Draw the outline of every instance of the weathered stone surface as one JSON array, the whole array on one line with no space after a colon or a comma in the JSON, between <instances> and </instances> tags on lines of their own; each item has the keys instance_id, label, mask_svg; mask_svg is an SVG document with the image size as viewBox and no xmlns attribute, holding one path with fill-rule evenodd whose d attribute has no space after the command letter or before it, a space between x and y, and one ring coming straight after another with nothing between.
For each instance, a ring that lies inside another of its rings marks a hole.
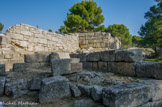
<instances>
[{"instance_id":1,"label":"weathered stone surface","mask_svg":"<svg viewBox=\"0 0 162 107\"><path fill-rule=\"evenodd\" d=\"M150 85L146 85L141 83L129 83L121 85L116 85L108 87L103 89L103 93L101 94L103 94L102 99L103 99L103 103L105 106L116 107L133 107L142 105L146 103L150 100L152 96L150 95L151 93L151 89Z\"/></svg>"},{"instance_id":2,"label":"weathered stone surface","mask_svg":"<svg viewBox=\"0 0 162 107\"><path fill-rule=\"evenodd\" d=\"M60 59L59 54L57 53L51 53L50 56L50 61L51 63L52 59Z\"/></svg>"},{"instance_id":3,"label":"weathered stone surface","mask_svg":"<svg viewBox=\"0 0 162 107\"><path fill-rule=\"evenodd\" d=\"M151 87L152 92L151 90L152 97L152 101L155 101L162 100L162 80L144 80L146 81L142 81L146 84L151 85L152 89Z\"/></svg>"},{"instance_id":4,"label":"weathered stone surface","mask_svg":"<svg viewBox=\"0 0 162 107\"><path fill-rule=\"evenodd\" d=\"M77 86L71 83L69 84L70 86L71 93L73 97L78 97L82 94L81 93Z\"/></svg>"},{"instance_id":5,"label":"weathered stone surface","mask_svg":"<svg viewBox=\"0 0 162 107\"><path fill-rule=\"evenodd\" d=\"M25 61L26 63L30 63L43 62L49 62L50 61L49 58L49 53L39 53L35 52L37 53L33 54L24 55Z\"/></svg>"},{"instance_id":6,"label":"weathered stone surface","mask_svg":"<svg viewBox=\"0 0 162 107\"><path fill-rule=\"evenodd\" d=\"M142 49L132 49L128 50L122 50L116 51L115 56L115 61L122 62L135 62L143 60L142 59Z\"/></svg>"},{"instance_id":7,"label":"weathered stone surface","mask_svg":"<svg viewBox=\"0 0 162 107\"><path fill-rule=\"evenodd\" d=\"M130 76L135 76L135 64L134 63L122 62L109 62L108 65L108 72L111 72L123 75Z\"/></svg>"},{"instance_id":8,"label":"weathered stone surface","mask_svg":"<svg viewBox=\"0 0 162 107\"><path fill-rule=\"evenodd\" d=\"M83 69L90 70L92 70L92 62L83 62Z\"/></svg>"},{"instance_id":9,"label":"weathered stone surface","mask_svg":"<svg viewBox=\"0 0 162 107\"><path fill-rule=\"evenodd\" d=\"M0 45L5 45L10 43L10 38L4 35L5 34L0 34Z\"/></svg>"},{"instance_id":10,"label":"weathered stone surface","mask_svg":"<svg viewBox=\"0 0 162 107\"><path fill-rule=\"evenodd\" d=\"M2 100L1 102L0 100L0 107L4 107L3 104Z\"/></svg>"},{"instance_id":11,"label":"weathered stone surface","mask_svg":"<svg viewBox=\"0 0 162 107\"><path fill-rule=\"evenodd\" d=\"M70 54L65 52L58 52L60 59L65 59L70 58Z\"/></svg>"},{"instance_id":12,"label":"weathered stone surface","mask_svg":"<svg viewBox=\"0 0 162 107\"><path fill-rule=\"evenodd\" d=\"M102 102L101 101L102 97L102 91L103 87L97 86L93 86L91 95L94 101Z\"/></svg>"},{"instance_id":13,"label":"weathered stone surface","mask_svg":"<svg viewBox=\"0 0 162 107\"><path fill-rule=\"evenodd\" d=\"M13 98L17 98L22 96L28 94L29 90L12 90L12 96Z\"/></svg>"},{"instance_id":14,"label":"weathered stone surface","mask_svg":"<svg viewBox=\"0 0 162 107\"><path fill-rule=\"evenodd\" d=\"M6 73L5 72L5 64L0 64L0 74Z\"/></svg>"},{"instance_id":15,"label":"weathered stone surface","mask_svg":"<svg viewBox=\"0 0 162 107\"><path fill-rule=\"evenodd\" d=\"M59 99L67 97L70 97L71 95L70 89L68 81L65 77L61 76L57 76L48 78L42 80L42 84L41 89L39 93L39 102L42 103L47 103L51 102L56 101Z\"/></svg>"},{"instance_id":16,"label":"weathered stone surface","mask_svg":"<svg viewBox=\"0 0 162 107\"><path fill-rule=\"evenodd\" d=\"M110 50L112 51L105 51L100 53L101 61L106 61L111 62L115 61L115 50Z\"/></svg>"},{"instance_id":17,"label":"weathered stone surface","mask_svg":"<svg viewBox=\"0 0 162 107\"><path fill-rule=\"evenodd\" d=\"M142 107L162 107L162 101L161 100L159 101L149 102L141 106Z\"/></svg>"},{"instance_id":18,"label":"weathered stone surface","mask_svg":"<svg viewBox=\"0 0 162 107\"><path fill-rule=\"evenodd\" d=\"M78 59L79 57L81 62L85 62L86 60L86 56L89 54L87 53L80 53L82 54L78 54L77 57Z\"/></svg>"},{"instance_id":19,"label":"weathered stone surface","mask_svg":"<svg viewBox=\"0 0 162 107\"><path fill-rule=\"evenodd\" d=\"M23 80L25 79L19 79L21 80L17 80L13 81L7 80L5 86L5 94L8 95L13 95L13 97L19 97L21 95L26 94L26 91L24 90L28 90L28 86L27 81Z\"/></svg>"},{"instance_id":20,"label":"weathered stone surface","mask_svg":"<svg viewBox=\"0 0 162 107\"><path fill-rule=\"evenodd\" d=\"M82 71L83 65L82 67L82 63L71 63L71 71L74 72L78 72Z\"/></svg>"},{"instance_id":21,"label":"weathered stone surface","mask_svg":"<svg viewBox=\"0 0 162 107\"><path fill-rule=\"evenodd\" d=\"M73 73L73 71L71 71L71 64L74 63L79 63L80 60L76 58L72 58L70 59L53 59L52 62L52 71L53 75L61 75L66 74Z\"/></svg>"},{"instance_id":22,"label":"weathered stone surface","mask_svg":"<svg viewBox=\"0 0 162 107\"><path fill-rule=\"evenodd\" d=\"M96 52L92 53L89 53L86 57L86 61L100 61L101 57L100 59L100 52Z\"/></svg>"},{"instance_id":23,"label":"weathered stone surface","mask_svg":"<svg viewBox=\"0 0 162 107\"><path fill-rule=\"evenodd\" d=\"M106 62L100 62L98 63L99 65L99 71L106 72L108 72L108 63Z\"/></svg>"},{"instance_id":24,"label":"weathered stone surface","mask_svg":"<svg viewBox=\"0 0 162 107\"><path fill-rule=\"evenodd\" d=\"M92 70L94 71L98 71L99 70L99 66L98 62L92 62Z\"/></svg>"},{"instance_id":25,"label":"weathered stone surface","mask_svg":"<svg viewBox=\"0 0 162 107\"><path fill-rule=\"evenodd\" d=\"M72 53L71 55L70 53L70 58L77 58L78 54L74 53Z\"/></svg>"},{"instance_id":26,"label":"weathered stone surface","mask_svg":"<svg viewBox=\"0 0 162 107\"><path fill-rule=\"evenodd\" d=\"M39 78L32 78L30 82L30 84L29 89L32 90L40 90L41 86L41 79Z\"/></svg>"},{"instance_id":27,"label":"weathered stone surface","mask_svg":"<svg viewBox=\"0 0 162 107\"><path fill-rule=\"evenodd\" d=\"M83 99L79 100L75 100L74 105L74 107L95 107L96 105L94 101L90 99Z\"/></svg>"},{"instance_id":28,"label":"weathered stone surface","mask_svg":"<svg viewBox=\"0 0 162 107\"><path fill-rule=\"evenodd\" d=\"M136 75L140 77L147 77L151 78L162 79L162 62L150 62L142 61L144 62L140 62L136 64Z\"/></svg>"},{"instance_id":29,"label":"weathered stone surface","mask_svg":"<svg viewBox=\"0 0 162 107\"><path fill-rule=\"evenodd\" d=\"M78 84L78 87L82 94L83 95L87 96L91 96L92 86L85 85L81 84Z\"/></svg>"},{"instance_id":30,"label":"weathered stone surface","mask_svg":"<svg viewBox=\"0 0 162 107\"><path fill-rule=\"evenodd\" d=\"M5 77L0 77L0 96L4 94L5 81Z\"/></svg>"},{"instance_id":31,"label":"weathered stone surface","mask_svg":"<svg viewBox=\"0 0 162 107\"><path fill-rule=\"evenodd\" d=\"M23 72L27 71L31 68L39 68L40 69L42 67L46 67L50 65L47 63L14 63L13 66L13 71L16 72Z\"/></svg>"}]
</instances>

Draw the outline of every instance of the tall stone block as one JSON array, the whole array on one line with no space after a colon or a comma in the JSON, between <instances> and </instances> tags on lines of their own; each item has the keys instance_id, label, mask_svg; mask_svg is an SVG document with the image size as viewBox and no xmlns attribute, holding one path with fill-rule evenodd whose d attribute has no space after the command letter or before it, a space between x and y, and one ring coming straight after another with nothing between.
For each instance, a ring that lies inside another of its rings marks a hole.
<instances>
[{"instance_id":1,"label":"tall stone block","mask_svg":"<svg viewBox=\"0 0 162 107\"><path fill-rule=\"evenodd\" d=\"M5 72L5 64L0 64L0 74L6 73Z\"/></svg>"}]
</instances>

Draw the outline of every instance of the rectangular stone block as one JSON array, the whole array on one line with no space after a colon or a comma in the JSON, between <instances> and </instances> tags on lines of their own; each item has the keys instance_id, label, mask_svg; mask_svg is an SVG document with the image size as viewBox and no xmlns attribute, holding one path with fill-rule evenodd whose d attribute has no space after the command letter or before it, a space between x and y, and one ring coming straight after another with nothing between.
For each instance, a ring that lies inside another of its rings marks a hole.
<instances>
[{"instance_id":1,"label":"rectangular stone block","mask_svg":"<svg viewBox=\"0 0 162 107\"><path fill-rule=\"evenodd\" d=\"M72 73L71 68L71 63L79 63L80 61L80 59L76 58L73 58L69 59L53 59L52 62L52 71L53 75L59 75L68 74Z\"/></svg>"},{"instance_id":2,"label":"rectangular stone block","mask_svg":"<svg viewBox=\"0 0 162 107\"><path fill-rule=\"evenodd\" d=\"M106 72L108 72L108 63L106 62L100 62L98 63L99 65L99 71Z\"/></svg>"},{"instance_id":3,"label":"rectangular stone block","mask_svg":"<svg viewBox=\"0 0 162 107\"><path fill-rule=\"evenodd\" d=\"M2 34L0 34L0 45L5 45L10 43L10 38Z\"/></svg>"},{"instance_id":4,"label":"rectangular stone block","mask_svg":"<svg viewBox=\"0 0 162 107\"><path fill-rule=\"evenodd\" d=\"M49 53L43 53L39 52L41 53L35 52L37 53L24 55L25 61L26 63L30 63L43 62L49 62L50 61L49 56L50 56Z\"/></svg>"},{"instance_id":5,"label":"rectangular stone block","mask_svg":"<svg viewBox=\"0 0 162 107\"><path fill-rule=\"evenodd\" d=\"M6 80L5 77L0 77L0 95L1 97L4 93L5 81Z\"/></svg>"},{"instance_id":6,"label":"rectangular stone block","mask_svg":"<svg viewBox=\"0 0 162 107\"><path fill-rule=\"evenodd\" d=\"M151 78L162 79L162 62L150 62L145 61L141 62L138 62L136 65L136 75L139 77L144 77Z\"/></svg>"},{"instance_id":7,"label":"rectangular stone block","mask_svg":"<svg viewBox=\"0 0 162 107\"><path fill-rule=\"evenodd\" d=\"M108 65L108 72L111 72L116 73L122 75L131 76L135 76L135 64L134 63L120 62L109 62Z\"/></svg>"},{"instance_id":8,"label":"rectangular stone block","mask_svg":"<svg viewBox=\"0 0 162 107\"><path fill-rule=\"evenodd\" d=\"M85 62L86 60L86 56L87 58L88 53L80 53L82 54L78 54L77 57L78 59L79 57L81 62Z\"/></svg>"},{"instance_id":9,"label":"rectangular stone block","mask_svg":"<svg viewBox=\"0 0 162 107\"><path fill-rule=\"evenodd\" d=\"M61 76L55 76L53 77L47 78L42 80L42 84L39 94L39 102L41 103L45 103L54 102L59 100L63 98L70 97L71 95L69 84L68 80L65 77Z\"/></svg>"},{"instance_id":10,"label":"rectangular stone block","mask_svg":"<svg viewBox=\"0 0 162 107\"><path fill-rule=\"evenodd\" d=\"M115 61L115 50L110 50L112 51L105 51L100 53L101 61L106 61L111 62Z\"/></svg>"},{"instance_id":11,"label":"rectangular stone block","mask_svg":"<svg viewBox=\"0 0 162 107\"><path fill-rule=\"evenodd\" d=\"M48 67L49 65L49 63L14 63L13 66L13 71L16 72L25 72L32 68L37 69L41 69L41 67Z\"/></svg>"},{"instance_id":12,"label":"rectangular stone block","mask_svg":"<svg viewBox=\"0 0 162 107\"><path fill-rule=\"evenodd\" d=\"M101 60L100 56L100 52L96 52L92 53L89 53L86 57L86 61L100 61Z\"/></svg>"},{"instance_id":13,"label":"rectangular stone block","mask_svg":"<svg viewBox=\"0 0 162 107\"><path fill-rule=\"evenodd\" d=\"M97 71L99 70L99 66L98 62L92 62L92 70Z\"/></svg>"},{"instance_id":14,"label":"rectangular stone block","mask_svg":"<svg viewBox=\"0 0 162 107\"><path fill-rule=\"evenodd\" d=\"M78 72L82 71L83 65L82 67L82 63L71 63L71 72L73 73L74 72Z\"/></svg>"},{"instance_id":15,"label":"rectangular stone block","mask_svg":"<svg viewBox=\"0 0 162 107\"><path fill-rule=\"evenodd\" d=\"M12 59L13 58L13 54L5 54L4 57L6 59Z\"/></svg>"},{"instance_id":16,"label":"rectangular stone block","mask_svg":"<svg viewBox=\"0 0 162 107\"><path fill-rule=\"evenodd\" d=\"M111 86L103 89L102 95L103 103L105 106L112 107L136 107L144 104L148 102L152 98L151 93L152 89L151 91L151 87L150 85L146 85L141 83L126 83L128 84L117 85Z\"/></svg>"},{"instance_id":17,"label":"rectangular stone block","mask_svg":"<svg viewBox=\"0 0 162 107\"><path fill-rule=\"evenodd\" d=\"M88 70L92 70L92 62L82 62L83 64L83 69Z\"/></svg>"},{"instance_id":18,"label":"rectangular stone block","mask_svg":"<svg viewBox=\"0 0 162 107\"><path fill-rule=\"evenodd\" d=\"M0 64L0 74L6 73L5 72L5 64Z\"/></svg>"},{"instance_id":19,"label":"rectangular stone block","mask_svg":"<svg viewBox=\"0 0 162 107\"><path fill-rule=\"evenodd\" d=\"M116 51L115 56L115 61L122 62L134 62L141 61L143 59L142 56L142 49L131 49L129 50L122 50Z\"/></svg>"}]
</instances>

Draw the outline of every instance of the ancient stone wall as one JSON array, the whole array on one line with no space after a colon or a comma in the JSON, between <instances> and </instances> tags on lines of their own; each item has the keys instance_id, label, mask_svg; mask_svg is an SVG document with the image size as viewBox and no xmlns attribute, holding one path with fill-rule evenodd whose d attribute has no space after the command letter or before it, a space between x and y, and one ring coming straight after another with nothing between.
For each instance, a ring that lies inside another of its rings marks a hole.
<instances>
[{"instance_id":1,"label":"ancient stone wall","mask_svg":"<svg viewBox=\"0 0 162 107\"><path fill-rule=\"evenodd\" d=\"M54 33L39 29L36 27L24 24L18 24L13 26L6 31L6 36L10 37L11 39L11 43L15 45L28 51L36 52L43 51L49 52L53 51L62 52L73 52L79 49L78 37L77 34L65 35L56 34Z\"/></svg>"},{"instance_id":2,"label":"ancient stone wall","mask_svg":"<svg viewBox=\"0 0 162 107\"><path fill-rule=\"evenodd\" d=\"M108 33L102 32L97 32L95 33L79 33L79 45L81 49L87 49L91 47L91 48L95 48L97 50L106 50L115 49L119 49L121 47L121 43L119 38L115 37L115 38L110 35L112 34Z\"/></svg>"}]
</instances>

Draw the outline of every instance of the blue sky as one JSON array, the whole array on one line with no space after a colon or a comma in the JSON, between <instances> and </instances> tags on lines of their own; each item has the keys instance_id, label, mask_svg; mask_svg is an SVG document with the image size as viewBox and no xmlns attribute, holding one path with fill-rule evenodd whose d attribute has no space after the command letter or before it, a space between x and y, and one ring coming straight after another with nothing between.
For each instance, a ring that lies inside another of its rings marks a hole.
<instances>
[{"instance_id":1,"label":"blue sky","mask_svg":"<svg viewBox=\"0 0 162 107\"><path fill-rule=\"evenodd\" d=\"M69 8L76 3L82 1L80 0L0 0L0 22L2 22L5 26L3 32L9 27L13 26L14 24L18 24L22 23L31 25L36 26L38 25L40 29L44 29L46 30L51 29L55 31L59 29L60 25L63 25L64 20L66 19ZM103 24L107 27L108 25L117 24L122 24L126 25L129 29L131 34L136 35L137 35L141 25L145 23L144 14L146 12L149 10L149 7L155 4L154 0L93 0L99 4L97 5L102 7L103 13L105 20Z\"/></svg>"}]
</instances>

